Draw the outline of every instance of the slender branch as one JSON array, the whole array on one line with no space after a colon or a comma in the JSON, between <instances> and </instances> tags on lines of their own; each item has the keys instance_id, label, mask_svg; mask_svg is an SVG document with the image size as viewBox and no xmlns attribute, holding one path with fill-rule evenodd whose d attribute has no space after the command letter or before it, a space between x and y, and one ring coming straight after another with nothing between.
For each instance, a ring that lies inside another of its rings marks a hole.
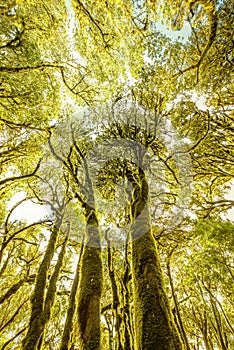
<instances>
[{"instance_id":1,"label":"slender branch","mask_svg":"<svg viewBox=\"0 0 234 350\"><path fill-rule=\"evenodd\" d=\"M58 68L60 69L64 67L55 63L43 63L41 64L36 66L32 66L16 67L0 67L0 72L15 73L34 70L39 70L45 68Z\"/></svg>"},{"instance_id":2,"label":"slender branch","mask_svg":"<svg viewBox=\"0 0 234 350\"><path fill-rule=\"evenodd\" d=\"M96 26L102 37L103 41L107 47L107 42L105 38L105 37L109 35L108 33L104 33L101 28L98 22L100 21L94 19L94 18L91 14L83 4L80 0L76 0L76 1L85 14L86 14L92 23Z\"/></svg>"}]
</instances>

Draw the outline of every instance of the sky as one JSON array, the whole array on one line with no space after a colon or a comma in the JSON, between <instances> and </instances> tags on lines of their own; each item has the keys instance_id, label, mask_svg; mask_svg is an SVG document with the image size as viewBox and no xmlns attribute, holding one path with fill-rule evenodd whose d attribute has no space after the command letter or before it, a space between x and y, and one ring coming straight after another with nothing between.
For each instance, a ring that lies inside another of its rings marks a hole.
<instances>
[{"instance_id":1,"label":"sky","mask_svg":"<svg viewBox=\"0 0 234 350\"><path fill-rule=\"evenodd\" d=\"M188 23L186 22L181 30L177 30L177 31L170 29L167 28L167 26L159 22L156 25L156 27L161 33L165 35L169 38L173 40L179 40L182 42L186 42L188 39L191 33L191 29Z\"/></svg>"}]
</instances>

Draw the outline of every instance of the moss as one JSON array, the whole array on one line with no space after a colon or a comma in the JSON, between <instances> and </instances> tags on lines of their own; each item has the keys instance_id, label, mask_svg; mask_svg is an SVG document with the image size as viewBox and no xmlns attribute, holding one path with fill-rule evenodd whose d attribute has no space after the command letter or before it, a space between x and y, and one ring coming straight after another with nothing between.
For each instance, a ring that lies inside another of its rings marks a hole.
<instances>
[{"instance_id":1,"label":"moss","mask_svg":"<svg viewBox=\"0 0 234 350\"><path fill-rule=\"evenodd\" d=\"M78 304L78 322L81 336L83 343L83 350L100 350L100 301L102 290L102 266L100 242L99 232L94 210L91 215L87 215L87 225L86 234L87 240L84 249L81 261L81 274L79 287Z\"/></svg>"},{"instance_id":2,"label":"moss","mask_svg":"<svg viewBox=\"0 0 234 350\"><path fill-rule=\"evenodd\" d=\"M135 321L136 343L137 341L136 349L141 350L176 350L183 349L173 321L173 317L170 309L168 300L164 288L162 273L156 247L150 231L149 231L136 240L132 242L132 259L133 271L134 293Z\"/></svg>"},{"instance_id":3,"label":"moss","mask_svg":"<svg viewBox=\"0 0 234 350\"><path fill-rule=\"evenodd\" d=\"M61 222L54 225L46 250L45 254L39 268L38 273L36 278L36 282L34 290L31 301L32 307L28 333L27 333L25 341L23 345L23 350L37 350L40 340L43 334L43 326L45 322L44 315L44 299L47 277L49 267L54 254L58 235Z\"/></svg>"},{"instance_id":4,"label":"moss","mask_svg":"<svg viewBox=\"0 0 234 350\"><path fill-rule=\"evenodd\" d=\"M137 174L133 173L130 167L126 166L125 176L133 185L131 208L131 213L132 261L133 281L134 289L134 306L135 328L135 345L134 349L141 350L181 350L182 346L174 324L167 297L164 288L163 279L158 254L151 232L151 227L148 209L148 184L143 170L139 166Z\"/></svg>"},{"instance_id":5,"label":"moss","mask_svg":"<svg viewBox=\"0 0 234 350\"><path fill-rule=\"evenodd\" d=\"M79 279L80 274L79 271L80 262L83 250L83 244L81 247L79 258L77 262L76 271L75 276L73 281L70 295L69 300L64 328L63 332L60 346L59 350L68 350L70 346L70 340L72 337L73 319L76 307L76 296L78 287Z\"/></svg>"},{"instance_id":6,"label":"moss","mask_svg":"<svg viewBox=\"0 0 234 350\"><path fill-rule=\"evenodd\" d=\"M40 350L42 346L43 342L44 334L44 330L46 325L50 319L52 307L53 307L56 294L56 285L59 275L61 269L63 264L64 255L65 255L66 246L68 239L68 235L67 235L64 241L58 257L58 259L53 272L52 276L51 276L46 296L44 305L43 314L43 318L42 331L40 339L37 350Z\"/></svg>"},{"instance_id":7,"label":"moss","mask_svg":"<svg viewBox=\"0 0 234 350\"><path fill-rule=\"evenodd\" d=\"M151 228L147 202L148 196L148 186L143 171L140 174L140 184L134 184L134 199L132 203L132 225L131 229L132 243L132 266L133 274L134 296L135 336L136 341L135 348L138 350L181 350L182 346L174 324L163 282L163 278L159 259L156 247L151 232Z\"/></svg>"}]
</instances>

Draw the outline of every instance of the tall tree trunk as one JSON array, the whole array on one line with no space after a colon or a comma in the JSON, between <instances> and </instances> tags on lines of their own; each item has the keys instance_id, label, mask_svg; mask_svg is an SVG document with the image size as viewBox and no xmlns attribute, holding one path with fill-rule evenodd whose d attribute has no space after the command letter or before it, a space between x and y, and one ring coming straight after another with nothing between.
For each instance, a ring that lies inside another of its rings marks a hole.
<instances>
[{"instance_id":1,"label":"tall tree trunk","mask_svg":"<svg viewBox=\"0 0 234 350\"><path fill-rule=\"evenodd\" d=\"M81 198L77 192L77 197L80 201L85 211L86 231L83 252L81 259L81 268L78 299L78 308L77 312L78 316L78 324L81 341L82 350L100 350L100 304L103 278L102 273L101 245L98 221L95 210L95 201L92 181L89 172L89 168L85 157L78 145L73 134L73 140L75 148L83 162L85 178L85 199Z\"/></svg>"},{"instance_id":2,"label":"tall tree trunk","mask_svg":"<svg viewBox=\"0 0 234 350\"><path fill-rule=\"evenodd\" d=\"M115 273L113 265L113 261L111 248L110 241L107 236L107 232L106 234L106 238L108 250L107 252L108 256L108 271L111 284L112 292L112 308L115 320L115 331L117 335L117 341L118 339L117 346L114 348L117 350L123 350L123 347L121 341L120 329L121 323L121 318L119 314L119 304L120 306L119 293L118 286L116 280Z\"/></svg>"},{"instance_id":3,"label":"tall tree trunk","mask_svg":"<svg viewBox=\"0 0 234 350\"><path fill-rule=\"evenodd\" d=\"M79 288L78 303L78 321L82 345L82 350L100 350L100 303L102 288L102 266L101 253L100 238L98 226L98 222L95 211L87 204L85 205L86 213L85 211L86 223L86 240L83 253L81 260L81 272Z\"/></svg>"},{"instance_id":4,"label":"tall tree trunk","mask_svg":"<svg viewBox=\"0 0 234 350\"><path fill-rule=\"evenodd\" d=\"M132 235L132 263L133 277L134 293L135 333L136 337L135 350L179 350L183 348L174 322L172 313L170 309L169 302L165 291L160 263L156 245L151 232L151 226L147 204L148 196L148 185L143 171L140 169L139 177L141 181L137 183L132 181L132 176L128 177L133 184L133 190L132 213L131 215L132 223L131 231Z\"/></svg>"},{"instance_id":5,"label":"tall tree trunk","mask_svg":"<svg viewBox=\"0 0 234 350\"><path fill-rule=\"evenodd\" d=\"M208 322L207 317L206 310L204 310L204 319L201 329L202 327L201 332L202 330L203 339L205 347L206 350L212 350L212 348L210 347L208 335Z\"/></svg>"},{"instance_id":6,"label":"tall tree trunk","mask_svg":"<svg viewBox=\"0 0 234 350\"><path fill-rule=\"evenodd\" d=\"M217 307L215 299L210 295L210 300L214 317L216 324L217 336L219 340L220 346L222 350L228 350L223 332L223 327L221 317Z\"/></svg>"},{"instance_id":7,"label":"tall tree trunk","mask_svg":"<svg viewBox=\"0 0 234 350\"><path fill-rule=\"evenodd\" d=\"M133 323L130 307L130 297L129 282L131 278L130 271L130 263L128 257L128 248L126 244L125 251L124 273L123 275L122 282L122 300L123 298L122 305L122 315L124 327L124 335L123 333L124 339L124 350L133 350L133 346L134 340L132 323Z\"/></svg>"},{"instance_id":8,"label":"tall tree trunk","mask_svg":"<svg viewBox=\"0 0 234 350\"><path fill-rule=\"evenodd\" d=\"M40 340L39 339L38 350L42 349L41 348L43 343L44 334L44 330L46 326L46 325L50 319L52 307L53 307L55 298L56 296L56 286L60 272L62 267L66 249L66 247L68 239L68 233L67 233L65 238L58 256L58 259L55 266L52 276L51 276L45 300L43 313L43 317L42 332Z\"/></svg>"},{"instance_id":9,"label":"tall tree trunk","mask_svg":"<svg viewBox=\"0 0 234 350\"><path fill-rule=\"evenodd\" d=\"M69 303L68 305L65 323L60 346L59 350L69 350L71 338L73 319L76 307L76 296L78 287L79 279L79 275L80 262L83 250L83 244L82 244L79 257L77 263L75 275L73 282L69 299Z\"/></svg>"},{"instance_id":10,"label":"tall tree trunk","mask_svg":"<svg viewBox=\"0 0 234 350\"><path fill-rule=\"evenodd\" d=\"M48 271L52 259L54 255L60 224L61 226L61 220L54 225L51 235L42 261L40 265L36 279L35 286L31 301L32 307L28 333L27 334L22 347L23 350L37 350L39 343L41 337L43 332L44 314L44 298L46 286Z\"/></svg>"},{"instance_id":11,"label":"tall tree trunk","mask_svg":"<svg viewBox=\"0 0 234 350\"><path fill-rule=\"evenodd\" d=\"M174 286L173 280L172 278L170 265L170 261L168 258L167 266L167 270L170 284L172 293L173 301L174 299L175 310L178 321L178 326L180 331L181 337L185 346L185 348L186 350L190 350L190 348L186 333L183 324L182 319L180 314L179 305L175 291Z\"/></svg>"},{"instance_id":12,"label":"tall tree trunk","mask_svg":"<svg viewBox=\"0 0 234 350\"><path fill-rule=\"evenodd\" d=\"M176 350L183 349L173 321L173 316L170 310L169 303L164 288L163 279L158 254L150 230L142 236L132 242L132 261L133 271L134 293L135 318L136 346L137 350Z\"/></svg>"}]
</instances>

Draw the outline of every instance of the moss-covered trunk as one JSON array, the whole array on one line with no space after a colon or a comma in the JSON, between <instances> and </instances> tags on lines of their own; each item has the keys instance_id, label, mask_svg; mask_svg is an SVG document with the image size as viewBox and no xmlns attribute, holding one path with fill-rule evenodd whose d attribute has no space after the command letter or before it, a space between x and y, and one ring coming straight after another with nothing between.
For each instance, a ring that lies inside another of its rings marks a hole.
<instances>
[{"instance_id":1,"label":"moss-covered trunk","mask_svg":"<svg viewBox=\"0 0 234 350\"><path fill-rule=\"evenodd\" d=\"M51 261L54 255L60 224L61 226L61 220L54 225L44 256L39 268L37 276L34 290L31 301L32 308L28 332L22 346L22 350L37 350L39 343L43 333L44 323L44 300L47 278L48 270L50 266Z\"/></svg>"},{"instance_id":2,"label":"moss-covered trunk","mask_svg":"<svg viewBox=\"0 0 234 350\"><path fill-rule=\"evenodd\" d=\"M150 231L132 242L132 259L133 273L134 295L135 321L136 345L136 350L178 350L182 349L182 346L174 324L167 297L164 289L162 273L156 247Z\"/></svg>"},{"instance_id":3,"label":"moss-covered trunk","mask_svg":"<svg viewBox=\"0 0 234 350\"><path fill-rule=\"evenodd\" d=\"M68 238L68 233L65 238L58 256L58 260L57 261L49 283L44 304L43 313L43 322L42 326L41 337L38 344L38 350L42 349L44 335L44 331L47 324L50 319L52 310L54 303L56 295L57 289L57 283L61 269L63 264Z\"/></svg>"},{"instance_id":4,"label":"moss-covered trunk","mask_svg":"<svg viewBox=\"0 0 234 350\"><path fill-rule=\"evenodd\" d=\"M86 240L83 253L81 260L81 272L79 288L78 303L78 321L82 345L82 350L100 350L100 303L102 288L102 266L101 253L100 240L97 217L95 211L90 206L86 205L86 211L85 215L86 219Z\"/></svg>"},{"instance_id":5,"label":"moss-covered trunk","mask_svg":"<svg viewBox=\"0 0 234 350\"><path fill-rule=\"evenodd\" d=\"M131 292L129 287L129 283L131 279L131 273L130 262L128 258L128 245L126 245L125 250L125 255L124 270L123 277L121 283L122 288L121 289L122 301L121 303L122 317L124 328L122 333L124 348L124 350L133 350L134 343L133 328L132 326L133 322L130 303Z\"/></svg>"},{"instance_id":6,"label":"moss-covered trunk","mask_svg":"<svg viewBox=\"0 0 234 350\"><path fill-rule=\"evenodd\" d=\"M180 339L173 321L173 316L170 310L168 299L165 292L162 273L156 245L152 236L150 219L147 202L148 198L148 186L143 171L140 171L140 181L134 184L133 191L132 214L132 225L131 229L132 239L132 265L133 275L134 297L135 329L135 350L178 350L182 349L182 345Z\"/></svg>"},{"instance_id":7,"label":"moss-covered trunk","mask_svg":"<svg viewBox=\"0 0 234 350\"><path fill-rule=\"evenodd\" d=\"M175 291L173 280L171 272L170 263L170 258L169 256L167 263L167 270L170 284L172 293L172 295L175 307L175 320L179 320L178 321L177 323L176 321L177 327L179 330L182 341L183 339L183 345L184 343L185 350L191 350L189 344L188 340L184 327L180 313L179 306L179 305Z\"/></svg>"},{"instance_id":8,"label":"moss-covered trunk","mask_svg":"<svg viewBox=\"0 0 234 350\"><path fill-rule=\"evenodd\" d=\"M113 252L111 248L111 244L106 234L107 247L108 249L107 253L108 271L109 276L111 284L112 294L112 311L114 315L115 321L115 330L116 334L117 344L115 347L116 350L123 350L123 347L121 339L120 328L122 319L119 312L120 305L119 290L115 274L113 259ZM110 349L112 349L112 340L110 336Z\"/></svg>"},{"instance_id":9,"label":"moss-covered trunk","mask_svg":"<svg viewBox=\"0 0 234 350\"><path fill-rule=\"evenodd\" d=\"M68 350L70 349L70 345L71 337L73 326L73 318L75 313L76 305L76 296L78 287L80 271L79 272L80 264L80 258L82 254L83 249L83 245L82 244L79 257L77 263L75 275L72 285L71 291L69 299L69 302L67 310L66 318L64 327L60 346L59 350Z\"/></svg>"}]
</instances>

